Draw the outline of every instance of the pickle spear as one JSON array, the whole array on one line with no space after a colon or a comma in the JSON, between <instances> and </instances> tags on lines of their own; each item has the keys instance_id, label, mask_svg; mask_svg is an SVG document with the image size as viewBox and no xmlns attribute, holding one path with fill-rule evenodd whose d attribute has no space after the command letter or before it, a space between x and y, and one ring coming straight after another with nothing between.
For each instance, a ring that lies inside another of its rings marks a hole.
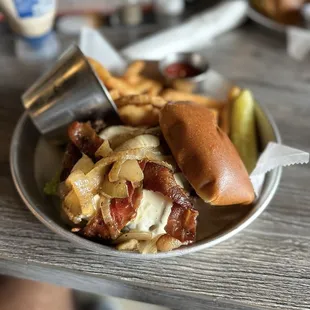
<instances>
[{"instance_id":1,"label":"pickle spear","mask_svg":"<svg viewBox=\"0 0 310 310\"><path fill-rule=\"evenodd\" d=\"M249 174L253 171L258 157L257 144L257 139L255 121L255 102L252 93L248 90L243 90L240 94L235 100L232 105L231 126L231 139L233 143L238 151L241 158L242 159Z\"/></svg>"}]
</instances>

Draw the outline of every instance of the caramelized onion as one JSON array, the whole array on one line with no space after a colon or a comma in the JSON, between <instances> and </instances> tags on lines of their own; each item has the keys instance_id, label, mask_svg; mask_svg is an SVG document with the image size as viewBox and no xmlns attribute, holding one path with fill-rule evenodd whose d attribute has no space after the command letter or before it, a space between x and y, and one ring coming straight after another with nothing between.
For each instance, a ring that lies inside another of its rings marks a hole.
<instances>
[{"instance_id":1,"label":"caramelized onion","mask_svg":"<svg viewBox=\"0 0 310 310\"><path fill-rule=\"evenodd\" d=\"M87 155L83 154L83 155L77 162L74 166L71 172L71 173L75 171L76 170L80 170L85 174L89 172L94 166L94 164L92 160Z\"/></svg>"},{"instance_id":2,"label":"caramelized onion","mask_svg":"<svg viewBox=\"0 0 310 310\"><path fill-rule=\"evenodd\" d=\"M102 192L107 196L110 198L124 198L128 197L128 188L125 182L120 181L114 182L110 182L108 178L106 177L101 185L101 192Z\"/></svg>"},{"instance_id":3,"label":"caramelized onion","mask_svg":"<svg viewBox=\"0 0 310 310\"><path fill-rule=\"evenodd\" d=\"M119 233L119 232L113 219L111 215L110 206L110 199L104 196L100 196L99 203L103 220L105 224L108 228L110 233L111 239L116 239Z\"/></svg>"},{"instance_id":4,"label":"caramelized onion","mask_svg":"<svg viewBox=\"0 0 310 310\"><path fill-rule=\"evenodd\" d=\"M158 240L156 244L157 246L158 251L165 252L167 252L180 247L182 244L183 243L179 240L167 234L163 235L158 239Z\"/></svg>"},{"instance_id":5,"label":"caramelized onion","mask_svg":"<svg viewBox=\"0 0 310 310\"><path fill-rule=\"evenodd\" d=\"M158 164L168 168L168 169L173 170L173 167L168 163L162 160L161 156L153 153L146 149L132 149L134 150L122 151L113 153L109 156L100 160L95 164L93 169L86 175L89 180L90 185L93 190L98 190L99 186L103 182L105 173L108 171L110 165L118 161L124 162L127 160L141 160L145 159L149 161L158 163Z\"/></svg>"},{"instance_id":6,"label":"caramelized onion","mask_svg":"<svg viewBox=\"0 0 310 310\"><path fill-rule=\"evenodd\" d=\"M134 239L130 239L130 240L125 241L121 243L116 246L116 249L120 251L136 251L138 248L138 240Z\"/></svg>"},{"instance_id":7,"label":"caramelized onion","mask_svg":"<svg viewBox=\"0 0 310 310\"><path fill-rule=\"evenodd\" d=\"M126 141L114 150L117 151L123 151L132 149L149 148L155 148L159 146L160 142L159 138L153 135L148 134L144 134L135 137Z\"/></svg>"},{"instance_id":8,"label":"caramelized onion","mask_svg":"<svg viewBox=\"0 0 310 310\"><path fill-rule=\"evenodd\" d=\"M65 213L69 219L71 221L76 224L80 222L81 222L82 218L81 217L81 208L79 200L77 196L73 190L71 190L66 196L62 204L62 208Z\"/></svg>"},{"instance_id":9,"label":"caramelized onion","mask_svg":"<svg viewBox=\"0 0 310 310\"><path fill-rule=\"evenodd\" d=\"M151 232L147 232L135 231L132 230L132 231L125 233L124 233L117 238L114 242L116 244L123 243L121 242L127 241L131 239L135 239L139 241L148 241L152 239L152 234Z\"/></svg>"},{"instance_id":10,"label":"caramelized onion","mask_svg":"<svg viewBox=\"0 0 310 310\"><path fill-rule=\"evenodd\" d=\"M119 126L111 126L101 131L100 135L102 139L109 140L112 149L116 148L128 140L142 134L149 134L158 136L162 133L159 127L145 128L141 127Z\"/></svg>"},{"instance_id":11,"label":"caramelized onion","mask_svg":"<svg viewBox=\"0 0 310 310\"><path fill-rule=\"evenodd\" d=\"M95 154L96 158L100 158L101 157L103 158L108 156L114 151L111 148L108 140L105 140L97 150Z\"/></svg>"},{"instance_id":12,"label":"caramelized onion","mask_svg":"<svg viewBox=\"0 0 310 310\"><path fill-rule=\"evenodd\" d=\"M138 245L138 249L139 253L144 254L153 254L157 253L157 244L156 246L157 240L163 235L159 235L154 238L148 241L140 241Z\"/></svg>"},{"instance_id":13,"label":"caramelized onion","mask_svg":"<svg viewBox=\"0 0 310 310\"><path fill-rule=\"evenodd\" d=\"M124 180L132 182L141 182L143 179L143 172L140 167L137 161L138 160L126 160L125 162L119 161L115 162L109 174L109 179L111 182L115 182L119 180Z\"/></svg>"},{"instance_id":14,"label":"caramelized onion","mask_svg":"<svg viewBox=\"0 0 310 310\"><path fill-rule=\"evenodd\" d=\"M88 179L84 173L80 170L76 170L70 174L66 181L66 184L68 184L72 186L73 190L77 197L79 201L81 208L81 215L82 215L88 218L95 214L96 208L96 206L93 200L93 197L92 188Z\"/></svg>"}]
</instances>

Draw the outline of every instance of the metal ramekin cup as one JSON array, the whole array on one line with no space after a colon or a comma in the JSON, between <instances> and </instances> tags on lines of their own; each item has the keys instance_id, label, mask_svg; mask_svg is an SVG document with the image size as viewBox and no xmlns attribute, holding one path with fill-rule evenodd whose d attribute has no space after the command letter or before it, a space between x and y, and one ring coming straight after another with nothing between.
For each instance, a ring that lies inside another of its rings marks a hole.
<instances>
[{"instance_id":1,"label":"metal ramekin cup","mask_svg":"<svg viewBox=\"0 0 310 310\"><path fill-rule=\"evenodd\" d=\"M169 55L162 59L159 63L159 67L161 74L165 77L168 82L174 80L165 73L165 69L170 65L176 63L186 63L193 66L201 71L201 73L193 77L183 78L186 82L187 81L192 84L195 91L198 86L200 82L204 80L207 72L209 68L209 64L206 58L201 54L196 52L192 52L186 53L177 52Z\"/></svg>"},{"instance_id":2,"label":"metal ramekin cup","mask_svg":"<svg viewBox=\"0 0 310 310\"><path fill-rule=\"evenodd\" d=\"M97 119L118 118L117 109L108 91L93 70L86 57L77 45L72 45L65 51L53 67L33 84L22 96L22 101L25 108L39 132L54 142L63 142L67 137L66 129L69 124L76 120L86 120Z\"/></svg>"}]
</instances>

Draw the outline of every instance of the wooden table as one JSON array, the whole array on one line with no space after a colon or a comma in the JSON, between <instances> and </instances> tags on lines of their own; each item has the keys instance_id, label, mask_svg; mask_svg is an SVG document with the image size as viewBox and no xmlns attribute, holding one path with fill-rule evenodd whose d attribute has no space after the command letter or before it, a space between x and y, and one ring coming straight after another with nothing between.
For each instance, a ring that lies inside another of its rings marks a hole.
<instances>
[{"instance_id":1,"label":"wooden table","mask_svg":"<svg viewBox=\"0 0 310 310\"><path fill-rule=\"evenodd\" d=\"M231 239L213 248L182 257L155 261L131 260L99 255L74 245L51 232L38 221L23 204L14 188L9 169L9 148L12 132L22 110L19 98L23 90L32 83L37 74L36 70L17 63L7 50L13 45L10 40L0 46L0 74L0 168L0 272L4 274L50 282L83 290L165 305L175 309L310 309L310 208L309 181L310 173L308 165L285 168L278 192L267 210L249 227ZM261 32L257 27L249 25L221 37L204 50L213 68L244 86L250 87L258 98L271 112L279 127L284 143L310 152L309 126L310 62L297 63L286 55L284 41Z\"/></svg>"}]
</instances>

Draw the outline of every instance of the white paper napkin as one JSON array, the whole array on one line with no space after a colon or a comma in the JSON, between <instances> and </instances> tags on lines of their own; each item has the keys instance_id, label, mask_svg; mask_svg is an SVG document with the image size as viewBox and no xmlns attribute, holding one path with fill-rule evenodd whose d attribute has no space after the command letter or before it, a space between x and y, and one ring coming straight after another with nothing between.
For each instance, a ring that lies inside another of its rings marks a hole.
<instances>
[{"instance_id":1,"label":"white paper napkin","mask_svg":"<svg viewBox=\"0 0 310 310\"><path fill-rule=\"evenodd\" d=\"M296 27L287 27L287 52L289 56L296 60L300 61L306 58L310 51L310 30Z\"/></svg>"},{"instance_id":2,"label":"white paper napkin","mask_svg":"<svg viewBox=\"0 0 310 310\"><path fill-rule=\"evenodd\" d=\"M264 151L261 155L253 171L250 176L256 195L259 196L263 185L264 178L266 173L278 167L284 167L293 165L298 164L305 164L309 162L309 153L277 143L271 142L270 141Z\"/></svg>"},{"instance_id":3,"label":"white paper napkin","mask_svg":"<svg viewBox=\"0 0 310 310\"><path fill-rule=\"evenodd\" d=\"M124 59L100 33L96 30L92 28L88 27L83 27L80 35L80 39L79 46L84 54L89 57L91 57L95 59L112 72L117 74L121 74L125 69L128 63Z\"/></svg>"},{"instance_id":4,"label":"white paper napkin","mask_svg":"<svg viewBox=\"0 0 310 310\"><path fill-rule=\"evenodd\" d=\"M170 53L177 52L186 52L196 50L201 48L208 43L211 39L240 25L245 19L247 15L247 9L248 5L247 1L241 0L232 0L230 1L226 1L213 8L194 16L186 22L180 25L148 37L127 47L121 51L124 56L129 59L138 59L158 60Z\"/></svg>"}]
</instances>

